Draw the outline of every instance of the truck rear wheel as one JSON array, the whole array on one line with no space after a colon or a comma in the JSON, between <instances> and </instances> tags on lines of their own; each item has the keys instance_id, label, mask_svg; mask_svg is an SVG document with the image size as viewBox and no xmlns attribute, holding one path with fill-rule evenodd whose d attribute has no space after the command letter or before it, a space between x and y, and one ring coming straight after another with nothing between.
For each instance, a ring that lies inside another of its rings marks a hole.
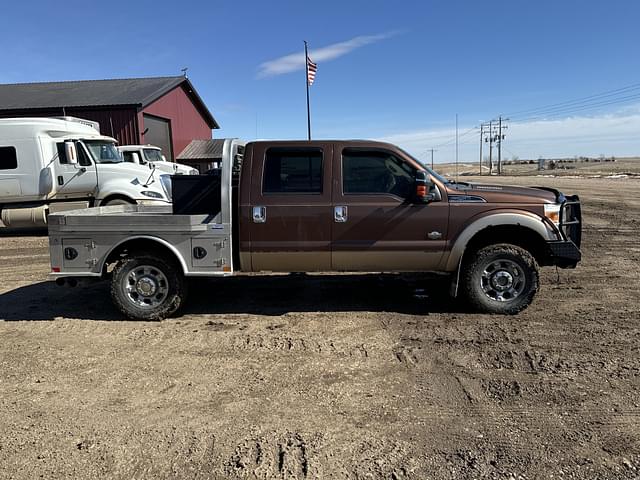
<instances>
[{"instance_id":1,"label":"truck rear wheel","mask_svg":"<svg viewBox=\"0 0 640 480\"><path fill-rule=\"evenodd\" d=\"M138 257L129 257L118 263L113 272L111 283L111 296L118 309L128 317L137 320L161 320L168 317L177 311L185 301L187 290L187 285L180 268L160 257L146 255Z\"/></svg>"},{"instance_id":2,"label":"truck rear wheel","mask_svg":"<svg viewBox=\"0 0 640 480\"><path fill-rule=\"evenodd\" d=\"M538 280L539 276L537 263L531 254L522 248L511 244L498 244L485 247L477 251L463 266L461 286L466 297L473 308L481 312L503 314L516 314L528 306L533 299L538 289Z\"/></svg>"}]
</instances>

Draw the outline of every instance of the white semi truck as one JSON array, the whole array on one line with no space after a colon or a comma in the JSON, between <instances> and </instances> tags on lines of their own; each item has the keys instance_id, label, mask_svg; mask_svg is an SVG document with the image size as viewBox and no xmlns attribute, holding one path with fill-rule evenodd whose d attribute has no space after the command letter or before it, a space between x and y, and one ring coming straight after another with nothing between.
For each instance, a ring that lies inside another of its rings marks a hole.
<instances>
[{"instance_id":1,"label":"white semi truck","mask_svg":"<svg viewBox=\"0 0 640 480\"><path fill-rule=\"evenodd\" d=\"M48 213L87 207L119 204L158 205L169 204L171 200L171 183L169 175L144 166L125 163L116 146L116 139L101 135L95 123L70 117L59 118L20 118L0 119L0 214L3 225L15 227L46 226Z\"/></svg>"},{"instance_id":2,"label":"white semi truck","mask_svg":"<svg viewBox=\"0 0 640 480\"><path fill-rule=\"evenodd\" d=\"M199 171L190 166L174 162L167 161L162 152L162 148L152 145L127 145L118 147L124 158L124 162L147 166L150 168L155 168L160 172L178 175L198 175Z\"/></svg>"}]
</instances>

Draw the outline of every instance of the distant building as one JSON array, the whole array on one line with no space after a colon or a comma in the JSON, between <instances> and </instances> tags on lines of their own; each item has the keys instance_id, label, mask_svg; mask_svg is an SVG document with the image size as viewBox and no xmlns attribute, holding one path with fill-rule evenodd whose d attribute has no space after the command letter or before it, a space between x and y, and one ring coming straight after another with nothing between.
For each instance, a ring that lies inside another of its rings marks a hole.
<instances>
[{"instance_id":1,"label":"distant building","mask_svg":"<svg viewBox=\"0 0 640 480\"><path fill-rule=\"evenodd\" d=\"M218 124L188 79L183 76L164 77L11 84L0 84L0 118L21 117L46 117L71 116L97 121L100 125L101 133L116 138L120 144L151 144L161 147L168 160L173 160L194 140L208 140L212 138L212 129L219 129Z\"/></svg>"},{"instance_id":2,"label":"distant building","mask_svg":"<svg viewBox=\"0 0 640 480\"><path fill-rule=\"evenodd\" d=\"M177 157L178 162L190 165L197 169L202 173L215 167L221 163L224 143L224 139L212 139L210 140L193 140Z\"/></svg>"}]
</instances>

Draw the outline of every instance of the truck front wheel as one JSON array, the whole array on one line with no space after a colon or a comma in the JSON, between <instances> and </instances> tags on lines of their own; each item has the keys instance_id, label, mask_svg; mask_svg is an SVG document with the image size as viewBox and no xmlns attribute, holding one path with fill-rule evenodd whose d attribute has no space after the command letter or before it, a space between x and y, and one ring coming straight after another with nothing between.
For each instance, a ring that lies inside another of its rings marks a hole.
<instances>
[{"instance_id":1,"label":"truck front wheel","mask_svg":"<svg viewBox=\"0 0 640 480\"><path fill-rule=\"evenodd\" d=\"M484 313L513 314L518 313L529 305L537 292L539 280L538 266L532 255L521 247L509 244L499 244L485 247L474 253L462 266L461 285L464 294L473 308Z\"/></svg>"},{"instance_id":2,"label":"truck front wheel","mask_svg":"<svg viewBox=\"0 0 640 480\"><path fill-rule=\"evenodd\" d=\"M124 205L135 205L135 201L127 200L129 199L119 197L115 197L115 198L108 199L107 201L102 203L101 206L105 206Z\"/></svg>"},{"instance_id":3,"label":"truck front wheel","mask_svg":"<svg viewBox=\"0 0 640 480\"><path fill-rule=\"evenodd\" d=\"M111 296L118 309L129 318L137 320L161 320L168 317L178 310L185 300L187 291L186 282L179 267L174 265L163 258L150 255L138 257L134 256L126 258L120 262L114 269L111 281Z\"/></svg>"}]
</instances>

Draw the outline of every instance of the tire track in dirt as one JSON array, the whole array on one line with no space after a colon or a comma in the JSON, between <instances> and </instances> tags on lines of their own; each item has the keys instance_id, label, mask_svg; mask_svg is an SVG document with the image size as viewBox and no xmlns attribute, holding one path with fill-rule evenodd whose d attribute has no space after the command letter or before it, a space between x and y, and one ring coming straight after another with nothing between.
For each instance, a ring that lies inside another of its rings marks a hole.
<instances>
[{"instance_id":1,"label":"tire track in dirt","mask_svg":"<svg viewBox=\"0 0 640 480\"><path fill-rule=\"evenodd\" d=\"M262 351L266 352L281 351L296 353L311 353L323 355L367 358L369 354L368 348L366 344L347 345L341 342L330 340L331 339L322 340L306 337L285 335L279 336L268 336L260 334L247 334L245 335L236 336L231 339L231 349L237 351Z\"/></svg>"}]
</instances>

